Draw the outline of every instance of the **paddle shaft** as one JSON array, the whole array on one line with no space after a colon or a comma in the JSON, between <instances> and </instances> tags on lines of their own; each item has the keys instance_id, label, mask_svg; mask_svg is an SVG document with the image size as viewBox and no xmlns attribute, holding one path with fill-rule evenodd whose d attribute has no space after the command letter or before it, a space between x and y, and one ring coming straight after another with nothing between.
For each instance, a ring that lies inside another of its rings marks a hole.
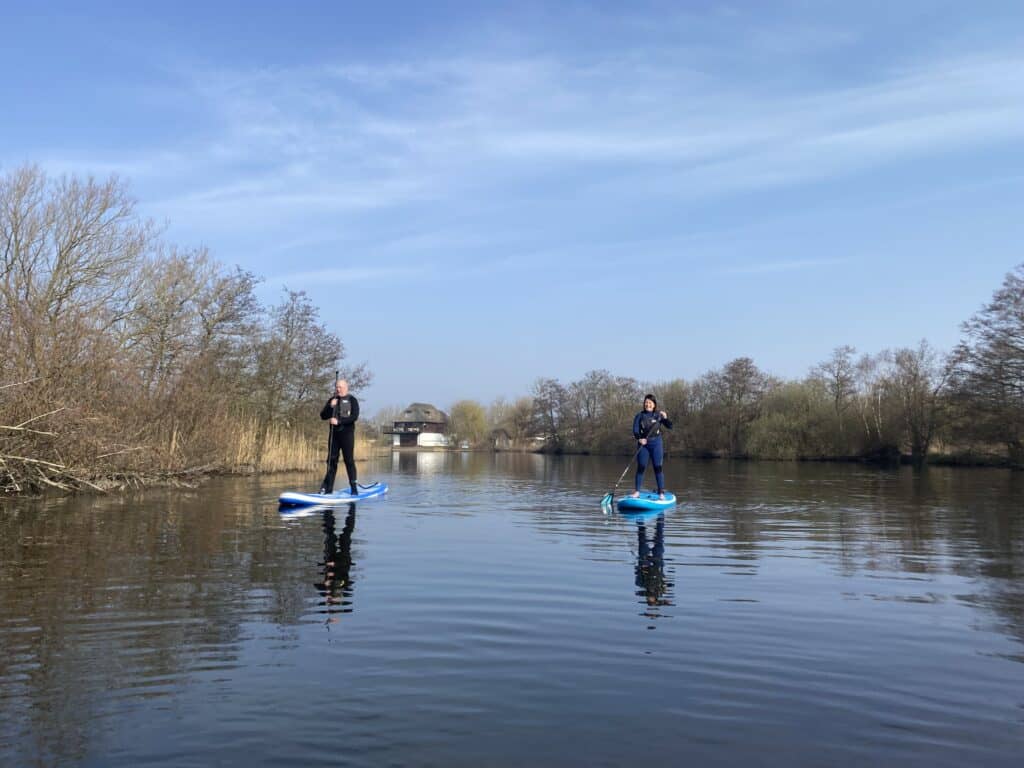
<instances>
[{"instance_id":1,"label":"paddle shaft","mask_svg":"<svg viewBox=\"0 0 1024 768\"><path fill-rule=\"evenodd\" d=\"M328 468L330 465L333 448L334 426L328 421L329 434L328 451L326 461ZM334 386L332 393L332 398L337 396L337 384L340 374L340 370L336 370ZM337 412L337 402L334 407L334 416Z\"/></svg>"}]
</instances>

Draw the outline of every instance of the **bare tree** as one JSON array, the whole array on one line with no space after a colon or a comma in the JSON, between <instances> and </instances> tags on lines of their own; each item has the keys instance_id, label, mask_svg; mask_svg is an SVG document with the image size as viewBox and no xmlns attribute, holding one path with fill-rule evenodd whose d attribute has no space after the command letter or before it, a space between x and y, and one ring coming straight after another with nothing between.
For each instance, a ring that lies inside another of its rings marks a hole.
<instances>
[{"instance_id":1,"label":"bare tree","mask_svg":"<svg viewBox=\"0 0 1024 768\"><path fill-rule=\"evenodd\" d=\"M890 426L888 391L887 383L891 364L891 352L884 351L875 355L864 354L856 363L857 393L855 400L864 430L862 448L863 452L873 454L898 452L897 441L894 433Z\"/></svg>"},{"instance_id":2,"label":"bare tree","mask_svg":"<svg viewBox=\"0 0 1024 768\"><path fill-rule=\"evenodd\" d=\"M922 340L916 349L904 348L894 351L891 356L892 366L886 383L899 405L913 461L919 465L925 461L937 430L940 426L944 411L943 395L948 381L949 367L926 341Z\"/></svg>"},{"instance_id":3,"label":"bare tree","mask_svg":"<svg viewBox=\"0 0 1024 768\"><path fill-rule=\"evenodd\" d=\"M99 352L112 352L112 345L102 343L108 333L126 318L133 306L142 262L154 246L156 234L152 224L138 220L134 202L116 176L104 182L67 178L51 183L37 167L19 169L0 181L0 279L0 308L7 322L8 347L18 356L12 362L34 376L57 376Z\"/></svg>"},{"instance_id":4,"label":"bare tree","mask_svg":"<svg viewBox=\"0 0 1024 768\"><path fill-rule=\"evenodd\" d=\"M276 421L302 418L304 412L317 410L322 396L328 395L336 364L344 357L344 349L338 337L328 331L319 320L318 311L304 292L286 291L285 297L271 312L270 322L256 348L256 377L253 383L251 403L255 406L254 416L258 426L253 466L260 468L266 438L270 425ZM353 381L349 383L354 391L365 382Z\"/></svg>"},{"instance_id":5,"label":"bare tree","mask_svg":"<svg viewBox=\"0 0 1024 768\"><path fill-rule=\"evenodd\" d=\"M844 415L851 403L856 391L857 370L853 357L857 350L848 344L835 348L830 358L812 369L812 376L820 379L824 384L832 401L838 432L836 448L841 451L846 451L845 439Z\"/></svg>"},{"instance_id":6,"label":"bare tree","mask_svg":"<svg viewBox=\"0 0 1024 768\"><path fill-rule=\"evenodd\" d=\"M238 466L255 432L231 427L254 419L260 433L259 457L267 428L273 425L278 436L277 455L307 456L301 436L310 420L307 408L327 392L335 365L345 357L341 342L320 323L315 309L303 295L295 294L269 313L255 300L253 275L241 269L227 271L203 249L186 250L162 244L153 225L139 217L125 185L116 178L100 181L70 177L53 180L33 166L0 176L0 483L7 490L93 487L95 478L109 483L206 467ZM370 375L363 363L345 371L354 391L366 385Z\"/></svg>"},{"instance_id":7,"label":"bare tree","mask_svg":"<svg viewBox=\"0 0 1024 768\"><path fill-rule=\"evenodd\" d=\"M744 440L746 429L759 415L762 399L772 383L771 379L757 368L752 359L742 356L730 362L719 372L713 372L710 376L710 384L715 402L721 412L729 453L733 456L740 456L744 454Z\"/></svg>"},{"instance_id":8,"label":"bare tree","mask_svg":"<svg viewBox=\"0 0 1024 768\"><path fill-rule=\"evenodd\" d=\"M520 397L512 404L510 416L506 426L512 439L518 441L531 437L535 434L535 424L532 397Z\"/></svg>"},{"instance_id":9,"label":"bare tree","mask_svg":"<svg viewBox=\"0 0 1024 768\"><path fill-rule=\"evenodd\" d=\"M550 450L560 451L564 448L566 429L564 414L568 395L565 388L556 379L542 378L536 381L533 388L533 409L535 422L540 433L546 438Z\"/></svg>"}]
</instances>

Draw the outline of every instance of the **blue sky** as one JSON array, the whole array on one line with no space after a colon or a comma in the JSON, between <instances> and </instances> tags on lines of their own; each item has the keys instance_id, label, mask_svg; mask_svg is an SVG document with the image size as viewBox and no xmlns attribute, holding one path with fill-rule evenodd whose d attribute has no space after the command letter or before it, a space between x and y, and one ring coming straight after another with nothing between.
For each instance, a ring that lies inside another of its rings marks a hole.
<instances>
[{"instance_id":1,"label":"blue sky","mask_svg":"<svg viewBox=\"0 0 1024 768\"><path fill-rule=\"evenodd\" d=\"M264 301L276 301L283 286L307 291L355 360L368 362L377 380L363 395L368 410L425 399L446 408L454 399L525 395L538 375L571 380L596 367L648 381L697 375L743 354L778 376L800 376L842 343L870 353L927 339L946 350L959 339L959 324L983 303L1024 253L1024 5L1018 2L542 3L227 3L4 3L2 7L0 172L31 161L54 173L118 174L128 180L144 214L167 224L167 239L185 246L207 245L218 260L261 274Z\"/></svg>"}]
</instances>

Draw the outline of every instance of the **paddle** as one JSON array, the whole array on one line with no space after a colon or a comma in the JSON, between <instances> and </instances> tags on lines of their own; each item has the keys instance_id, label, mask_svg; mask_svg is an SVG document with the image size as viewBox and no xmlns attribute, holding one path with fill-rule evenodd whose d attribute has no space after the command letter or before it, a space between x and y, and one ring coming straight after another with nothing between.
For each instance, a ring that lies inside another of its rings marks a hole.
<instances>
[{"instance_id":1,"label":"paddle","mask_svg":"<svg viewBox=\"0 0 1024 768\"><path fill-rule=\"evenodd\" d=\"M328 419L329 440L328 443L328 450L326 460L327 467L330 468L331 457L333 446L334 424L333 426ZM336 397L337 385L340 375L340 370L336 370L336 375L334 385L332 392L332 397ZM337 403L335 406L335 415L337 411ZM324 491L323 487L320 491Z\"/></svg>"},{"instance_id":2,"label":"paddle","mask_svg":"<svg viewBox=\"0 0 1024 768\"><path fill-rule=\"evenodd\" d=\"M628 463L611 491L602 498L601 506L611 505L614 497L614 493L631 466L646 445L640 445L636 452ZM654 425L649 433L644 438L648 440L657 435L657 432L660 431L661 420L659 414L659 419Z\"/></svg>"}]
</instances>

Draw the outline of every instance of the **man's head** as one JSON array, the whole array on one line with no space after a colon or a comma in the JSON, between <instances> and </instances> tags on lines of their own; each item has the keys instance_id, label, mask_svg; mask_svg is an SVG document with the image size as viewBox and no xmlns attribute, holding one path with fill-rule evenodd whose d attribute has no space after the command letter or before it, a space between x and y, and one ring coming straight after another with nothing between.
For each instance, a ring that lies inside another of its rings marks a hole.
<instances>
[{"instance_id":1,"label":"man's head","mask_svg":"<svg viewBox=\"0 0 1024 768\"><path fill-rule=\"evenodd\" d=\"M335 388L336 395L340 397L344 397L348 395L349 386L347 381L344 379L340 379L336 381Z\"/></svg>"}]
</instances>

